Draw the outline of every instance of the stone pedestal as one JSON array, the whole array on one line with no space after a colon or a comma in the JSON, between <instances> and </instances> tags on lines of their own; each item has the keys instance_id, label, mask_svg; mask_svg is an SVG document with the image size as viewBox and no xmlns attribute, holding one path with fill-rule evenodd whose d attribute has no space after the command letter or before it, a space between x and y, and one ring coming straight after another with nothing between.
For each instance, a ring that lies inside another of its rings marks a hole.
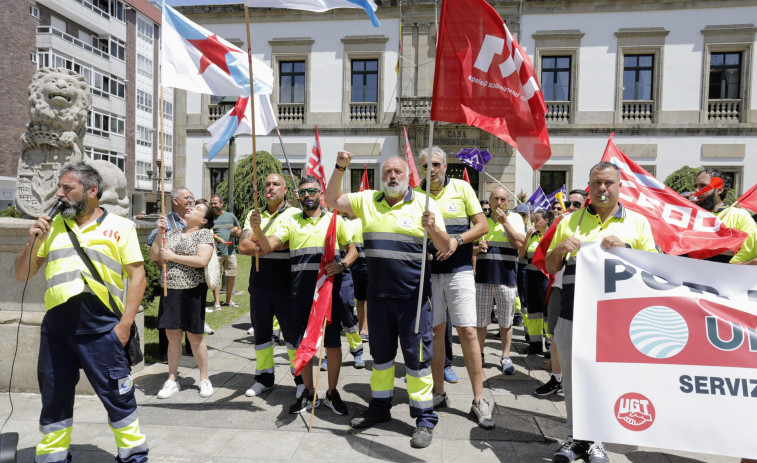
<instances>
[{"instance_id":1,"label":"stone pedestal","mask_svg":"<svg viewBox=\"0 0 757 463\"><path fill-rule=\"evenodd\" d=\"M41 323L45 313L44 302L44 269L40 269L26 284L15 280L13 270L15 258L24 248L28 240L28 231L34 221L28 219L0 218L0 292L0 359L0 392L6 392L10 388L14 392L39 392L36 372ZM77 394L95 394L85 375L81 373L81 378L76 390ZM135 320L140 334L140 338L144 343L144 315L141 309ZM132 367L133 371L141 370L143 363ZM13 366L12 384L9 383Z\"/></svg>"}]
</instances>

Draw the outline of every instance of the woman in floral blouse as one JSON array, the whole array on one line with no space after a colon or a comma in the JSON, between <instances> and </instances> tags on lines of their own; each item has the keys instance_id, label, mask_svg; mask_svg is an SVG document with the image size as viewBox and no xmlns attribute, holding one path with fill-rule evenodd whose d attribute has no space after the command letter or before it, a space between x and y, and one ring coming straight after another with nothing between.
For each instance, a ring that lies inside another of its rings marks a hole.
<instances>
[{"instance_id":1,"label":"woman in floral blouse","mask_svg":"<svg viewBox=\"0 0 757 463\"><path fill-rule=\"evenodd\" d=\"M193 355L200 371L200 396L204 398L213 395L213 389L208 376L208 359L207 346L204 339L205 301L207 286L205 282L204 271L215 249L213 236L211 230L215 215L207 205L200 204L188 209L184 218L187 228L181 229L173 228L166 233L166 247L162 248L160 239L153 242L149 257L160 266L166 263L167 296L163 297L158 317L158 327L165 329L169 343L168 350L169 376L156 396L160 399L168 398L180 390L177 374L181 353L183 332L186 331ZM166 219L162 216L158 222L160 237L166 228Z\"/></svg>"}]
</instances>

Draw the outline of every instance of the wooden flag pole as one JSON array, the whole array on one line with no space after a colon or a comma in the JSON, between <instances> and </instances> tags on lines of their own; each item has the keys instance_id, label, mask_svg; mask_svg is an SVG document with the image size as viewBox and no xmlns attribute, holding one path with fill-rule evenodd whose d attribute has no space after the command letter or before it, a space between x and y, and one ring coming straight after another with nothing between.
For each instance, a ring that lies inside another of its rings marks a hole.
<instances>
[{"instance_id":1,"label":"wooden flag pole","mask_svg":"<svg viewBox=\"0 0 757 463\"><path fill-rule=\"evenodd\" d=\"M319 360L317 367L316 381L313 393L313 405L311 409L311 415L308 430L309 434L311 431L313 422L316 400L317 402L317 398L320 376L320 366L322 362L323 358L324 345L325 337L325 332L327 320L328 318L324 317L321 333L321 342ZM308 369L308 366L304 367Z\"/></svg>"},{"instance_id":2,"label":"wooden flag pole","mask_svg":"<svg viewBox=\"0 0 757 463\"><path fill-rule=\"evenodd\" d=\"M423 244L422 251L422 261L417 309L415 325L415 333L419 333L419 327L421 310L423 303L423 294L425 278L425 272L427 257L427 243L428 231L424 228ZM427 160L426 179L426 188L425 211L429 211L430 196L431 168L429 167L432 161L433 134L434 122L436 121L431 120L429 130L429 144Z\"/></svg>"},{"instance_id":3,"label":"wooden flag pole","mask_svg":"<svg viewBox=\"0 0 757 463\"><path fill-rule=\"evenodd\" d=\"M161 164L160 173L161 207L161 215L165 217L165 170L164 147L164 117L163 108L164 88L161 84L160 95L160 108L159 112L160 118L160 127L159 140ZM167 296L167 263L163 261L162 269L163 275L163 296ZM162 248L166 249L166 233L164 229L162 236Z\"/></svg>"},{"instance_id":4,"label":"wooden flag pole","mask_svg":"<svg viewBox=\"0 0 757 463\"><path fill-rule=\"evenodd\" d=\"M259 215L258 192L257 159L256 151L255 118L255 106L254 108L255 99L253 77L253 68L251 50L251 39L249 13L247 2L245 2L245 15L248 52L249 75L250 87L250 99L249 103L251 108L252 143L254 194L254 209ZM255 271L259 273L259 253L257 245L255 248Z\"/></svg>"}]
</instances>

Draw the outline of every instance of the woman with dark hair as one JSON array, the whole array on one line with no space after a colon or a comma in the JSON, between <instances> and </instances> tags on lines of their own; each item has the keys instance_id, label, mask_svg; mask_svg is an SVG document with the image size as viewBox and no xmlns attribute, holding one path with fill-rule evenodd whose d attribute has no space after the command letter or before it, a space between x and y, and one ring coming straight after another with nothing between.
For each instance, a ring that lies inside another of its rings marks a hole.
<instances>
[{"instance_id":1,"label":"woman with dark hair","mask_svg":"<svg viewBox=\"0 0 757 463\"><path fill-rule=\"evenodd\" d=\"M182 332L186 331L193 355L200 371L200 397L210 397L214 392L208 376L208 359L207 346L203 337L205 321L205 298L207 287L205 280L204 270L215 251L214 240L211 230L214 222L215 213L207 205L201 204L188 208L184 218L187 227L183 229L174 228L168 231L165 236L166 247L162 249L160 239L153 242L150 252L150 258L160 266L166 263L167 295L163 300L158 316L158 327L165 329L169 344L168 349L169 376L156 396L160 399L168 398L180 390L177 374L179 361L181 357ZM162 215L157 224L160 233L166 230L166 219Z\"/></svg>"},{"instance_id":2,"label":"woman with dark hair","mask_svg":"<svg viewBox=\"0 0 757 463\"><path fill-rule=\"evenodd\" d=\"M525 282L526 298L528 302L527 311L528 319L525 323L530 342L525 354L536 354L544 352L542 337L545 318L547 313L546 298L549 279L532 263L533 255L540 242L541 238L555 220L552 211L538 210L533 213L533 225L527 229L524 245L519 248L518 253L520 260L527 256L527 268Z\"/></svg>"}]
</instances>

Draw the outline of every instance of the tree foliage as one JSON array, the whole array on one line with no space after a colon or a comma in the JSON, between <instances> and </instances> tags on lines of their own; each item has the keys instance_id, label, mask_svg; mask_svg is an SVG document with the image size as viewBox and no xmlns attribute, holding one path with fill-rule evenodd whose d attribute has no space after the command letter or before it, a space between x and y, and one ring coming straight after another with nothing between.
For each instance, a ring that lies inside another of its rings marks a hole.
<instances>
[{"instance_id":1,"label":"tree foliage","mask_svg":"<svg viewBox=\"0 0 757 463\"><path fill-rule=\"evenodd\" d=\"M664 181L665 185L678 193L691 192L695 190L695 184L696 176L700 169L693 168L688 166L684 166L669 175Z\"/></svg>"},{"instance_id":2,"label":"tree foliage","mask_svg":"<svg viewBox=\"0 0 757 463\"><path fill-rule=\"evenodd\" d=\"M249 154L236 162L234 177L234 214L242 223L250 210L254 208L254 195L253 156ZM284 175L281 162L276 159L269 153L265 151L257 151L257 160L258 192L257 199L259 208L266 208L266 201L264 188L265 178L272 173L278 173L285 177L288 191L286 199L293 201L295 187L288 175ZM222 197L227 204L228 200L228 179L222 182L217 186L216 193Z\"/></svg>"},{"instance_id":3,"label":"tree foliage","mask_svg":"<svg viewBox=\"0 0 757 463\"><path fill-rule=\"evenodd\" d=\"M146 277L146 287L144 295L144 300L151 301L162 294L162 288L160 285L160 280L162 276L162 269L154 262L150 260L150 247L142 244L141 249L143 258Z\"/></svg>"}]
</instances>

